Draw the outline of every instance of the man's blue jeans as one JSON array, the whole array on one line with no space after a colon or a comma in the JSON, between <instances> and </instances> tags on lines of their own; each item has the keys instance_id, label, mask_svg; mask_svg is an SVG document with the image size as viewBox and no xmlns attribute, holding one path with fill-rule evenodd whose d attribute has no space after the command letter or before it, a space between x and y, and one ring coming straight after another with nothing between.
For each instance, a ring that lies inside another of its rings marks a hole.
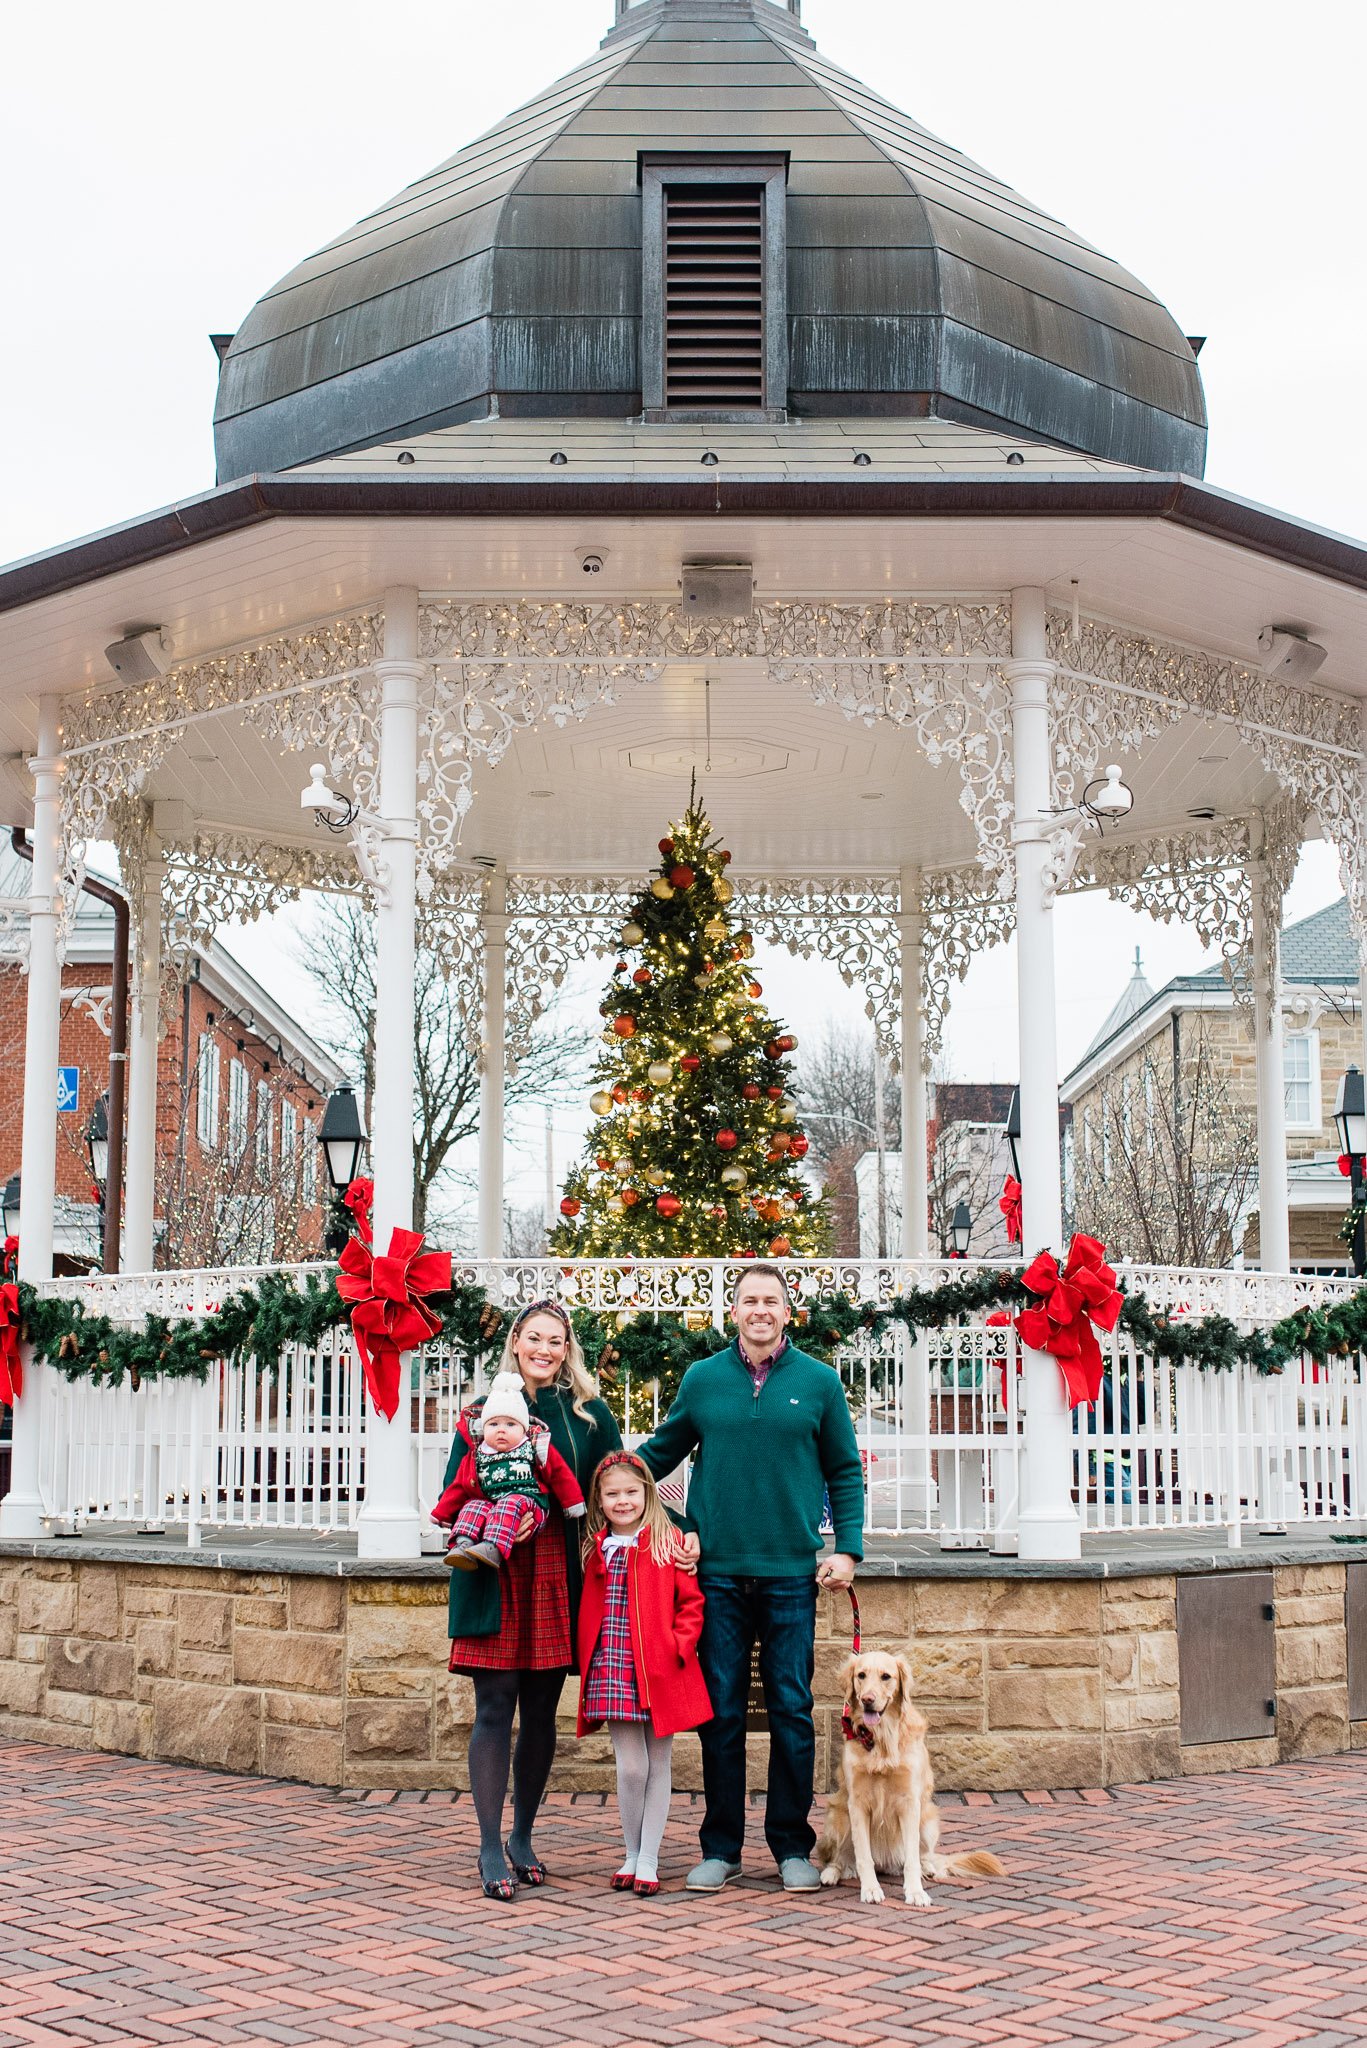
<instances>
[{"instance_id":1,"label":"man's blue jeans","mask_svg":"<svg viewBox=\"0 0 1367 2048\"><path fill-rule=\"evenodd\" d=\"M746 1818L746 1715L753 1643L759 1643L759 1666L768 1718L770 1742L765 1837L776 1860L809 1855L816 1840L808 1818L812 1801L815 1754L812 1691L816 1597L815 1576L762 1579L699 1574L707 1606L699 1652L715 1715L700 1728L706 1810L700 1834L703 1857L740 1862Z\"/></svg>"}]
</instances>

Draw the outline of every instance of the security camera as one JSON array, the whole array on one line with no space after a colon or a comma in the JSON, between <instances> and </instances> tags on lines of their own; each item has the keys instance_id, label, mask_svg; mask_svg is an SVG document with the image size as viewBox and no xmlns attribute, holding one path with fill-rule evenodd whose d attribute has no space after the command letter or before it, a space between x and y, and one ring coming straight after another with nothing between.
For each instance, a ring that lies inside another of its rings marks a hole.
<instances>
[{"instance_id":1,"label":"security camera","mask_svg":"<svg viewBox=\"0 0 1367 2048\"><path fill-rule=\"evenodd\" d=\"M106 660L122 682L132 684L149 682L165 674L171 663L172 643L159 626L130 628L122 638L111 643L104 650Z\"/></svg>"},{"instance_id":2,"label":"security camera","mask_svg":"<svg viewBox=\"0 0 1367 2048\"><path fill-rule=\"evenodd\" d=\"M607 555L605 550L587 548L575 551L582 573L588 576L595 576L601 574L605 566Z\"/></svg>"},{"instance_id":3,"label":"security camera","mask_svg":"<svg viewBox=\"0 0 1367 2048\"><path fill-rule=\"evenodd\" d=\"M313 763L310 769L310 781L300 795L301 810L314 813L319 822L334 825L339 819L346 820L355 815L354 807L349 799L332 789L326 781L327 769L323 763Z\"/></svg>"},{"instance_id":4,"label":"security camera","mask_svg":"<svg viewBox=\"0 0 1367 2048\"><path fill-rule=\"evenodd\" d=\"M1293 684L1303 683L1313 677L1327 657L1327 649L1309 639L1307 634L1294 626L1272 624L1260 630L1257 644L1264 671L1271 678Z\"/></svg>"}]
</instances>

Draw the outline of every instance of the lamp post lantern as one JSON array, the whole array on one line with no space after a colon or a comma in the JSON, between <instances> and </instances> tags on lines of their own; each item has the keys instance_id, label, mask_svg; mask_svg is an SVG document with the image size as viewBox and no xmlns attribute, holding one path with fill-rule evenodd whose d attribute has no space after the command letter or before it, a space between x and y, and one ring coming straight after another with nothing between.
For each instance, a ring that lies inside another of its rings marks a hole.
<instances>
[{"instance_id":1,"label":"lamp post lantern","mask_svg":"<svg viewBox=\"0 0 1367 2048\"><path fill-rule=\"evenodd\" d=\"M961 1200L956 1203L951 1220L950 1231L952 1249L951 1256L956 1259L966 1259L971 1239L972 1223L971 1213L966 1202Z\"/></svg>"},{"instance_id":2,"label":"lamp post lantern","mask_svg":"<svg viewBox=\"0 0 1367 2048\"><path fill-rule=\"evenodd\" d=\"M97 1097L93 1106L86 1134L87 1155L93 1179L101 1189L101 1208L104 1203L104 1192L108 1177L109 1141L108 1095L106 1091Z\"/></svg>"},{"instance_id":3,"label":"lamp post lantern","mask_svg":"<svg viewBox=\"0 0 1367 2048\"><path fill-rule=\"evenodd\" d=\"M340 1200L359 1170L367 1136L353 1088L344 1083L330 1095L326 1104L318 1135L333 1196L324 1236L325 1249L334 1254L341 1253L350 1234L350 1222Z\"/></svg>"},{"instance_id":4,"label":"lamp post lantern","mask_svg":"<svg viewBox=\"0 0 1367 2048\"><path fill-rule=\"evenodd\" d=\"M1018 1085L1013 1090L1006 1120L1005 1131L1011 1158L1011 1169L1013 1177L1020 1183L1019 1145L1021 1134L1021 1112L1020 1089Z\"/></svg>"},{"instance_id":5,"label":"lamp post lantern","mask_svg":"<svg viewBox=\"0 0 1367 2048\"><path fill-rule=\"evenodd\" d=\"M1357 1066L1351 1065L1340 1079L1335 1102L1334 1119L1342 1154L1348 1157L1351 1198L1355 1219L1351 1245L1354 1276L1361 1278L1367 1273L1367 1081Z\"/></svg>"}]
</instances>

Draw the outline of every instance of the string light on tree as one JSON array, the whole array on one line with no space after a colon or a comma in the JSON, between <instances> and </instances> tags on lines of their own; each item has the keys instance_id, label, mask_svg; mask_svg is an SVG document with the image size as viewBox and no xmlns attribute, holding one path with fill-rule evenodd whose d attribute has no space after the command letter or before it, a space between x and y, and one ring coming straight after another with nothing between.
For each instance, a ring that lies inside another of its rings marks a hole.
<instances>
[{"instance_id":1,"label":"string light on tree","mask_svg":"<svg viewBox=\"0 0 1367 2048\"><path fill-rule=\"evenodd\" d=\"M754 939L729 909L737 893L724 872L731 861L695 798L684 817L659 841L659 862L618 933L622 953L601 1003L605 1038L589 1102L594 1118L582 1160L568 1178L552 1248L576 1256L785 1256L823 1251L826 1228L820 1203L811 1201L799 1175L806 1146L789 1086L797 1037L761 1008L762 988L749 964Z\"/></svg>"}]
</instances>

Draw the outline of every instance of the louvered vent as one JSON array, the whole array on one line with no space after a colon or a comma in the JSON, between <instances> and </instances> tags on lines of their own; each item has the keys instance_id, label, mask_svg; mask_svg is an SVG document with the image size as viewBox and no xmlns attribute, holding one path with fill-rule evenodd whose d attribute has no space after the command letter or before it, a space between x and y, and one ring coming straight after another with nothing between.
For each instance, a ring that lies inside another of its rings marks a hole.
<instances>
[{"instance_id":1,"label":"louvered vent","mask_svg":"<svg viewBox=\"0 0 1367 2048\"><path fill-rule=\"evenodd\" d=\"M764 188L760 185L688 183L664 187L664 402L669 409L756 409L764 407Z\"/></svg>"}]
</instances>

